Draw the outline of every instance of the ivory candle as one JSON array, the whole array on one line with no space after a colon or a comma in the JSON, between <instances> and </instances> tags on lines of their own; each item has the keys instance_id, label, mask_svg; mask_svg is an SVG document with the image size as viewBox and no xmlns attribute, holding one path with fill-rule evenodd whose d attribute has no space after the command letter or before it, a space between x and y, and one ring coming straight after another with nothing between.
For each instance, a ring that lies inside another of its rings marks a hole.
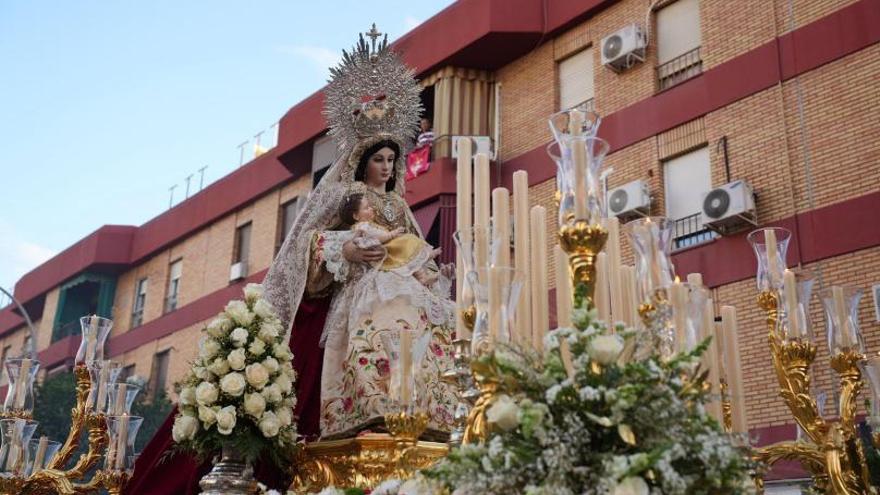
<instances>
[{"instance_id":1,"label":"ivory candle","mask_svg":"<svg viewBox=\"0 0 880 495\"><path fill-rule=\"evenodd\" d=\"M839 337L838 341L842 347L850 347L854 344L850 334L843 287L839 286L832 286L832 292L834 315L838 323Z\"/></svg>"},{"instance_id":2,"label":"ivory candle","mask_svg":"<svg viewBox=\"0 0 880 495\"><path fill-rule=\"evenodd\" d=\"M90 322L90 331L87 337L86 348L84 359L86 363L96 360L98 325L98 320L96 315L92 315Z\"/></svg>"},{"instance_id":3,"label":"ivory candle","mask_svg":"<svg viewBox=\"0 0 880 495\"><path fill-rule=\"evenodd\" d=\"M576 373L573 362L573 358L567 338L561 338L559 342L560 346L560 354L562 362L568 378L573 382L575 381Z\"/></svg>"},{"instance_id":4,"label":"ivory candle","mask_svg":"<svg viewBox=\"0 0 880 495\"><path fill-rule=\"evenodd\" d=\"M518 299L516 326L519 344L525 346L531 344L531 320L532 322L530 295L530 259L529 232L530 228L529 211L528 176L527 172L521 170L513 173L514 232L515 232L514 247L515 268L522 273L523 282L521 292L523 296Z\"/></svg>"},{"instance_id":5,"label":"ivory candle","mask_svg":"<svg viewBox=\"0 0 880 495\"><path fill-rule=\"evenodd\" d=\"M596 258L596 277L594 302L597 309L598 319L607 323L611 323L610 318L609 280L608 265L608 257L606 252L599 252Z\"/></svg>"},{"instance_id":6,"label":"ivory candle","mask_svg":"<svg viewBox=\"0 0 880 495\"><path fill-rule=\"evenodd\" d=\"M490 213L489 202L490 204L489 162L488 155L479 152L475 157L474 178L474 227L483 229L479 233L475 233L475 259L477 267L483 267L490 263L489 254L488 233Z\"/></svg>"},{"instance_id":7,"label":"ivory candle","mask_svg":"<svg viewBox=\"0 0 880 495\"><path fill-rule=\"evenodd\" d=\"M724 354L726 377L732 409L733 431L737 433L747 433L748 424L744 402L745 400L742 378L740 354L737 333L736 309L732 306L721 306L724 347Z\"/></svg>"},{"instance_id":8,"label":"ivory candle","mask_svg":"<svg viewBox=\"0 0 880 495\"><path fill-rule=\"evenodd\" d=\"M14 398L13 404L15 409L22 410L25 405L27 385L32 364L32 359L22 359L19 371L18 379L16 380Z\"/></svg>"},{"instance_id":9,"label":"ivory candle","mask_svg":"<svg viewBox=\"0 0 880 495\"><path fill-rule=\"evenodd\" d=\"M778 255L777 242L775 230L771 229L765 229L765 241L768 260L768 279L771 285L771 290L774 286L775 278L778 268L778 261L777 259Z\"/></svg>"},{"instance_id":10,"label":"ivory candle","mask_svg":"<svg viewBox=\"0 0 880 495\"><path fill-rule=\"evenodd\" d=\"M567 255L559 245L554 246L556 263L555 264L556 305L557 323L557 327L572 327L572 306L573 304L571 286L571 278Z\"/></svg>"},{"instance_id":11,"label":"ivory candle","mask_svg":"<svg viewBox=\"0 0 880 495\"><path fill-rule=\"evenodd\" d=\"M638 309L640 302L638 297L638 293L634 266L626 265L621 268L621 272L623 277L622 288L626 293L625 297L626 305L624 308L625 313L625 320L629 326L636 326L639 321Z\"/></svg>"},{"instance_id":12,"label":"ivory candle","mask_svg":"<svg viewBox=\"0 0 880 495\"><path fill-rule=\"evenodd\" d=\"M471 238L467 233L472 226L472 197L471 193L473 173L471 159L471 140L461 138L458 142L456 181L457 185L456 198L456 226L461 235L465 236L464 242ZM456 258L456 289L457 309L456 334L457 338L469 339L471 333L464 321L462 310L466 309L464 305L464 295L466 288L466 275L461 252L458 252Z\"/></svg>"},{"instance_id":13,"label":"ivory candle","mask_svg":"<svg viewBox=\"0 0 880 495\"><path fill-rule=\"evenodd\" d=\"M492 215L493 245L497 245L498 252L495 264L499 266L510 266L510 216L509 191L505 188L495 188L492 192Z\"/></svg>"},{"instance_id":14,"label":"ivory candle","mask_svg":"<svg viewBox=\"0 0 880 495\"><path fill-rule=\"evenodd\" d=\"M688 284L694 287L703 287L703 281L701 273L689 273L686 279Z\"/></svg>"},{"instance_id":15,"label":"ivory candle","mask_svg":"<svg viewBox=\"0 0 880 495\"><path fill-rule=\"evenodd\" d=\"M118 418L119 420L117 438L117 449L115 463L116 470L123 470L126 468L127 446L127 442L129 422L129 416L126 414Z\"/></svg>"},{"instance_id":16,"label":"ivory candle","mask_svg":"<svg viewBox=\"0 0 880 495\"><path fill-rule=\"evenodd\" d=\"M412 335L410 331L402 330L400 336L399 368L400 372L400 401L402 406L407 407L412 404L412 391L411 387L412 369Z\"/></svg>"},{"instance_id":17,"label":"ivory candle","mask_svg":"<svg viewBox=\"0 0 880 495\"><path fill-rule=\"evenodd\" d=\"M675 340L675 348L679 353L688 350L686 322L687 320L687 288L676 278L670 289L670 296L672 308Z\"/></svg>"},{"instance_id":18,"label":"ivory candle","mask_svg":"<svg viewBox=\"0 0 880 495\"><path fill-rule=\"evenodd\" d=\"M117 391L113 408L112 414L117 415L127 414L125 406L126 399L127 393L127 383L118 383L117 386Z\"/></svg>"},{"instance_id":19,"label":"ivory candle","mask_svg":"<svg viewBox=\"0 0 880 495\"><path fill-rule=\"evenodd\" d=\"M588 220L587 205L587 195L586 172L587 162L586 149L583 142L578 138L583 135L582 130L585 116L583 112L574 109L570 113L569 128L572 158L574 173L575 219L580 220Z\"/></svg>"},{"instance_id":20,"label":"ivory candle","mask_svg":"<svg viewBox=\"0 0 880 495\"><path fill-rule=\"evenodd\" d=\"M623 306L624 302L623 295L624 294L621 281L621 252L619 226L619 221L617 217L606 218L606 226L608 233L606 248L608 255L609 288L610 292L611 318L615 321L624 321L624 315Z\"/></svg>"},{"instance_id":21,"label":"ivory candle","mask_svg":"<svg viewBox=\"0 0 880 495\"><path fill-rule=\"evenodd\" d=\"M707 412L721 424L723 424L723 419L720 399L720 380L719 347L718 336L715 331L714 316L714 306L713 301L710 297L705 303L704 309L702 313L702 330L701 341L711 337L707 349L701 357L702 368L708 372L708 380L710 387L710 392L713 396L706 404Z\"/></svg>"},{"instance_id":22,"label":"ivory candle","mask_svg":"<svg viewBox=\"0 0 880 495\"><path fill-rule=\"evenodd\" d=\"M488 300L489 312L488 316L489 338L492 343L503 341L502 334L502 324L501 320L502 308L502 288L504 273L500 267L493 266L488 269Z\"/></svg>"},{"instance_id":23,"label":"ivory candle","mask_svg":"<svg viewBox=\"0 0 880 495\"><path fill-rule=\"evenodd\" d=\"M109 378L109 362L104 362L99 374L99 381L95 409L96 412L100 413L105 411L107 404L107 389Z\"/></svg>"},{"instance_id":24,"label":"ivory candle","mask_svg":"<svg viewBox=\"0 0 880 495\"><path fill-rule=\"evenodd\" d=\"M530 221L531 233L530 238L531 246L530 250L532 275L531 280L531 302L533 323L532 328L532 344L539 353L543 353L543 338L549 327L548 296L548 286L546 262L547 258L546 225L546 209L541 206L533 206L530 212Z\"/></svg>"},{"instance_id":25,"label":"ivory candle","mask_svg":"<svg viewBox=\"0 0 880 495\"><path fill-rule=\"evenodd\" d=\"M785 268L783 276L783 285L786 311L788 315L789 328L792 337L799 338L803 336L800 327L798 319L798 303L796 275L790 270Z\"/></svg>"},{"instance_id":26,"label":"ivory candle","mask_svg":"<svg viewBox=\"0 0 880 495\"><path fill-rule=\"evenodd\" d=\"M48 446L48 438L45 436L41 436L38 443L33 462L33 469L31 474L34 474L40 471L42 471L45 460L45 456Z\"/></svg>"}]
</instances>

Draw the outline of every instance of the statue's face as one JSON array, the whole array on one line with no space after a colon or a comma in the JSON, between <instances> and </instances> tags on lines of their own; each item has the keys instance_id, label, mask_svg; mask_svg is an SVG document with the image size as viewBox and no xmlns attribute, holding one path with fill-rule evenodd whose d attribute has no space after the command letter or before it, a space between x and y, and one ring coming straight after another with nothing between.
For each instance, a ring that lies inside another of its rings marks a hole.
<instances>
[{"instance_id":1,"label":"statue's face","mask_svg":"<svg viewBox=\"0 0 880 495\"><path fill-rule=\"evenodd\" d=\"M390 180L394 169L394 164L396 157L395 153L390 147L383 147L370 157L366 168L365 183L370 186L377 187L382 186Z\"/></svg>"}]
</instances>

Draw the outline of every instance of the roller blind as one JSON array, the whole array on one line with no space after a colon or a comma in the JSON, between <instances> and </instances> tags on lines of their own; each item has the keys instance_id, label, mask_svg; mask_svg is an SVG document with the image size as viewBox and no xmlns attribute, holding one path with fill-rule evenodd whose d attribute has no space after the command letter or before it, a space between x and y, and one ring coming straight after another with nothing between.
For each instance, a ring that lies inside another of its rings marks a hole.
<instances>
[{"instance_id":1,"label":"roller blind","mask_svg":"<svg viewBox=\"0 0 880 495\"><path fill-rule=\"evenodd\" d=\"M593 48L587 48L570 57L559 62L559 84L560 106L563 109L569 108L594 98Z\"/></svg>"},{"instance_id":2,"label":"roller blind","mask_svg":"<svg viewBox=\"0 0 880 495\"><path fill-rule=\"evenodd\" d=\"M335 159L336 151L336 147L333 139L329 136L323 136L314 142L313 148L312 169L313 172L320 170L331 165Z\"/></svg>"},{"instance_id":3,"label":"roller blind","mask_svg":"<svg viewBox=\"0 0 880 495\"><path fill-rule=\"evenodd\" d=\"M699 9L699 0L679 0L659 10L656 17L657 30L658 64L663 64L700 46L701 46L701 32Z\"/></svg>"},{"instance_id":4,"label":"roller blind","mask_svg":"<svg viewBox=\"0 0 880 495\"><path fill-rule=\"evenodd\" d=\"M708 147L704 147L664 162L664 169L666 204L666 216L672 219L679 219L702 212L702 197L711 189L711 173L709 153Z\"/></svg>"}]
</instances>

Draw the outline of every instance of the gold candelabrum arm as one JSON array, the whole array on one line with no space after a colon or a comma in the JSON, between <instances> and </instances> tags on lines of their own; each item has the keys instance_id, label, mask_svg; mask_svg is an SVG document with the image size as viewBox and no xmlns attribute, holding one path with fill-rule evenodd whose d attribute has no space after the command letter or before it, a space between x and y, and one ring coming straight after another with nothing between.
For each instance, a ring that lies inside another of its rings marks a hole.
<instances>
[{"instance_id":1,"label":"gold candelabrum arm","mask_svg":"<svg viewBox=\"0 0 880 495\"><path fill-rule=\"evenodd\" d=\"M573 293L576 303L581 297L586 299L588 309L594 306L594 296L596 281L596 269L595 264L596 256L603 248L607 240L608 232L600 225L591 225L585 220L577 220L560 227L558 234L559 245L568 255L572 278Z\"/></svg>"},{"instance_id":2,"label":"gold candelabrum arm","mask_svg":"<svg viewBox=\"0 0 880 495\"><path fill-rule=\"evenodd\" d=\"M65 442L53 459L48 468L52 470L61 470L69 461L71 457L78 447L80 437L88 416L88 398L91 385L88 368L84 365L77 365L74 370L76 381L76 403L74 407L71 411L71 429Z\"/></svg>"}]
</instances>

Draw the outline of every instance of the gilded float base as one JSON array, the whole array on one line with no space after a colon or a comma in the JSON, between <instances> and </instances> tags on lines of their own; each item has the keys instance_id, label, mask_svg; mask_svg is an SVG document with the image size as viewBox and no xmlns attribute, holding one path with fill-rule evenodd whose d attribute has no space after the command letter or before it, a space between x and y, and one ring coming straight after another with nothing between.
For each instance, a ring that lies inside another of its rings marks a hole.
<instances>
[{"instance_id":1,"label":"gilded float base","mask_svg":"<svg viewBox=\"0 0 880 495\"><path fill-rule=\"evenodd\" d=\"M327 487L371 489L386 479L395 478L430 466L447 455L449 448L446 443L419 441L402 449L400 440L386 433L370 433L347 439L314 442L306 445L299 453L294 461L295 476L289 489L296 493L307 493L319 491Z\"/></svg>"}]
</instances>

